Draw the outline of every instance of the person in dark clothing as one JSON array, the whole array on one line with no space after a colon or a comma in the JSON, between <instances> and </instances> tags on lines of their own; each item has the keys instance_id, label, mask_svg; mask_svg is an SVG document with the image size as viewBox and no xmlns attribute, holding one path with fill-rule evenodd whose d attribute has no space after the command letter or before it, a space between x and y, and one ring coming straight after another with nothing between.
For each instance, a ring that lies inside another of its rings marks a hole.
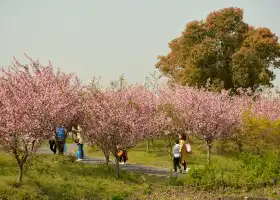
<instances>
[{"instance_id":1,"label":"person in dark clothing","mask_svg":"<svg viewBox=\"0 0 280 200\"><path fill-rule=\"evenodd\" d=\"M57 147L55 141L56 140L49 140L49 143L51 151L55 154L56 154L56 151Z\"/></svg>"}]
</instances>

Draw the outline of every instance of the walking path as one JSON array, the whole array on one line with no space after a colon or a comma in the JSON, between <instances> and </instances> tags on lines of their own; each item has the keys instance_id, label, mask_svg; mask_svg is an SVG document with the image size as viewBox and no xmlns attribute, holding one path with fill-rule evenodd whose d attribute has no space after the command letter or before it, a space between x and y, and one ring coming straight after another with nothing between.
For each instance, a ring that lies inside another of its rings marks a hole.
<instances>
[{"instance_id":1,"label":"walking path","mask_svg":"<svg viewBox=\"0 0 280 200\"><path fill-rule=\"evenodd\" d=\"M127 163L123 165L120 165L120 169L123 170L125 170L133 172L143 173L151 175L164 176L170 176L170 170L168 169L162 168L158 168L141 165ZM105 159L97 158L95 157L85 156L84 160L80 162L83 162L89 164L98 164L105 163ZM75 151L77 147L77 145L75 144L67 144L67 149L66 155L73 155L73 151ZM38 153L45 154L50 154L54 153L49 149L49 146L43 146L45 147L41 147L38 151ZM110 162L111 165L114 165L114 162Z\"/></svg>"}]
</instances>

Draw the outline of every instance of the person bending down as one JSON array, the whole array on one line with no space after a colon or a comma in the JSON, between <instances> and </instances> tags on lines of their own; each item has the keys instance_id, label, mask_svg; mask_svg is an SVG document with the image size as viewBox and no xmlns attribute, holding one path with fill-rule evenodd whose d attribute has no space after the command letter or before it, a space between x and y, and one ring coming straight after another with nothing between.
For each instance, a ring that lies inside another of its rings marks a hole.
<instances>
[{"instance_id":1,"label":"person bending down","mask_svg":"<svg viewBox=\"0 0 280 200\"><path fill-rule=\"evenodd\" d=\"M55 154L56 154L56 150L57 148L56 143L54 139L50 140L49 139L49 143L51 151Z\"/></svg>"},{"instance_id":2,"label":"person bending down","mask_svg":"<svg viewBox=\"0 0 280 200\"><path fill-rule=\"evenodd\" d=\"M124 148L120 148L118 152L119 160L119 161L121 164L125 164L128 159L127 152Z\"/></svg>"}]
</instances>

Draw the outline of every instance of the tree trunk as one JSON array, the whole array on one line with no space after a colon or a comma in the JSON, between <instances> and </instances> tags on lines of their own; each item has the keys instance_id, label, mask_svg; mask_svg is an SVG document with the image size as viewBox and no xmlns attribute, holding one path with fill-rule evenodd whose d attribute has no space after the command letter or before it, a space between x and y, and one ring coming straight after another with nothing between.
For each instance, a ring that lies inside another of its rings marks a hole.
<instances>
[{"instance_id":1,"label":"tree trunk","mask_svg":"<svg viewBox=\"0 0 280 200\"><path fill-rule=\"evenodd\" d=\"M152 137L151 142L154 149L154 141Z\"/></svg>"},{"instance_id":2,"label":"tree trunk","mask_svg":"<svg viewBox=\"0 0 280 200\"><path fill-rule=\"evenodd\" d=\"M116 178L118 179L120 175L119 164L119 159L117 155L115 155L115 159L116 169L115 168L116 172Z\"/></svg>"},{"instance_id":3,"label":"tree trunk","mask_svg":"<svg viewBox=\"0 0 280 200\"><path fill-rule=\"evenodd\" d=\"M172 158L173 156L173 154L172 149L173 151L172 142L172 138L168 138L168 148L169 154Z\"/></svg>"},{"instance_id":4,"label":"tree trunk","mask_svg":"<svg viewBox=\"0 0 280 200\"><path fill-rule=\"evenodd\" d=\"M109 159L109 155L105 155L106 163L107 168L109 165L110 160Z\"/></svg>"},{"instance_id":5,"label":"tree trunk","mask_svg":"<svg viewBox=\"0 0 280 200\"><path fill-rule=\"evenodd\" d=\"M17 181L20 186L22 183L23 169L23 163L19 163L18 170L19 168L18 175L18 180Z\"/></svg>"},{"instance_id":6,"label":"tree trunk","mask_svg":"<svg viewBox=\"0 0 280 200\"><path fill-rule=\"evenodd\" d=\"M146 143L146 150L149 154L150 151L150 148L149 141L147 138Z\"/></svg>"},{"instance_id":7,"label":"tree trunk","mask_svg":"<svg viewBox=\"0 0 280 200\"><path fill-rule=\"evenodd\" d=\"M207 149L207 164L210 164L211 159L210 161L211 147L211 143L213 142L209 141L206 141Z\"/></svg>"},{"instance_id":8,"label":"tree trunk","mask_svg":"<svg viewBox=\"0 0 280 200\"><path fill-rule=\"evenodd\" d=\"M237 140L237 142L236 142L238 146L239 153L242 153L243 151L243 145L241 141Z\"/></svg>"},{"instance_id":9,"label":"tree trunk","mask_svg":"<svg viewBox=\"0 0 280 200\"><path fill-rule=\"evenodd\" d=\"M22 184L23 168L23 166L27 159L28 155L26 154L21 157L23 158L20 158L17 152L17 149L15 149L14 148L13 153L18 164L18 178L17 182L19 186ZM25 150L27 150L27 146L25 146Z\"/></svg>"},{"instance_id":10,"label":"tree trunk","mask_svg":"<svg viewBox=\"0 0 280 200\"><path fill-rule=\"evenodd\" d=\"M107 168L109 165L110 160L109 159L110 155L110 151L107 150L101 147L100 148L102 151L105 157L106 163Z\"/></svg>"}]
</instances>

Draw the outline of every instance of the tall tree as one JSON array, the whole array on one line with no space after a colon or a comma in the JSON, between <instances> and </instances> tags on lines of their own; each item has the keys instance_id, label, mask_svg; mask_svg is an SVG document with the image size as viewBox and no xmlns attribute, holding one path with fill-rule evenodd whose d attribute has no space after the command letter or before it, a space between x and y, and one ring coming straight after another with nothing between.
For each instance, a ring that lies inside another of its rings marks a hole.
<instances>
[{"instance_id":1,"label":"tall tree","mask_svg":"<svg viewBox=\"0 0 280 200\"><path fill-rule=\"evenodd\" d=\"M271 82L275 77L272 68L278 68L280 65L279 59L280 55L280 46L278 42L278 38L267 28L254 28L243 21L243 10L239 8L225 8L218 11L214 11L207 16L206 20L196 21L192 21L188 23L184 31L180 36L169 43L170 51L167 56L158 56L159 61L156 65L165 75L169 77L171 81L184 85L203 87L209 78L213 90L244 88L248 88L255 89L262 85L272 86Z\"/></svg>"}]
</instances>

